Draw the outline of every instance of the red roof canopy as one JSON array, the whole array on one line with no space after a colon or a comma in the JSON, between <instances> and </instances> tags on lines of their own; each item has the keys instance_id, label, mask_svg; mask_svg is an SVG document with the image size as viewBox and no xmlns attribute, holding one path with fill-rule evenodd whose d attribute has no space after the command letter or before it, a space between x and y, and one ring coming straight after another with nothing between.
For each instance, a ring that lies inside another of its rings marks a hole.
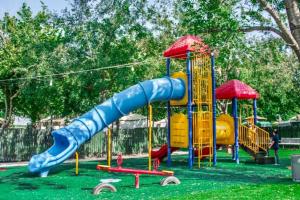
<instances>
[{"instance_id":1,"label":"red roof canopy","mask_svg":"<svg viewBox=\"0 0 300 200\"><path fill-rule=\"evenodd\" d=\"M235 98L242 99L255 99L259 98L259 93L248 85L238 80L231 80L227 82L226 82L216 89L216 98L219 99L231 99Z\"/></svg>"},{"instance_id":2,"label":"red roof canopy","mask_svg":"<svg viewBox=\"0 0 300 200\"><path fill-rule=\"evenodd\" d=\"M200 44L200 49L197 49L200 53L207 54L210 52L208 46L204 44L202 39L196 36L192 35L187 35L180 38L174 43L163 53L164 57L170 57L182 59L185 59L187 51L191 51L191 52L195 51L194 45L198 44L199 46Z\"/></svg>"}]
</instances>

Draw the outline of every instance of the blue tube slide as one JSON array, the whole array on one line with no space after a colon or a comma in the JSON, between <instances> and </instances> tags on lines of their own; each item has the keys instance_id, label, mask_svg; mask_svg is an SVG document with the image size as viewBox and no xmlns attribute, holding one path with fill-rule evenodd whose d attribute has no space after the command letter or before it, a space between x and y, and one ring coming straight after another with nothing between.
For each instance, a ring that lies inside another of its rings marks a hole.
<instances>
[{"instance_id":1,"label":"blue tube slide","mask_svg":"<svg viewBox=\"0 0 300 200\"><path fill-rule=\"evenodd\" d=\"M130 87L123 91L112 96L113 97L98 105L86 113L72 121L69 125L60 129L53 131L52 135L54 139L54 144L49 149L42 153L34 156L31 159L28 166L30 172L34 173L38 173L43 177L47 176L50 169L63 162L76 152L76 150L84 143L107 126L121 117L136 109L152 102L161 101L178 100L183 98L185 93L185 85L183 79L175 79L167 77L155 79L142 82Z\"/></svg>"}]
</instances>

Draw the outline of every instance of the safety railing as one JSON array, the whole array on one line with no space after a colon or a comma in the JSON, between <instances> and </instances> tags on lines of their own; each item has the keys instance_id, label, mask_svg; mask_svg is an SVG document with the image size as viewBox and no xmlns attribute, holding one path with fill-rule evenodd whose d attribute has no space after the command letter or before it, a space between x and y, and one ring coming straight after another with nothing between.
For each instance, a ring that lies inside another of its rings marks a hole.
<instances>
[{"instance_id":1,"label":"safety railing","mask_svg":"<svg viewBox=\"0 0 300 200\"><path fill-rule=\"evenodd\" d=\"M257 153L261 150L267 152L269 143L270 141L268 132L254 125L252 125L249 129L247 126L241 125L239 127L239 143L242 144L251 150L255 153Z\"/></svg>"},{"instance_id":2,"label":"safety railing","mask_svg":"<svg viewBox=\"0 0 300 200\"><path fill-rule=\"evenodd\" d=\"M243 145L249 149L255 154L259 152L259 138L257 132L252 129L247 127L248 126L240 125L239 128L239 143Z\"/></svg>"},{"instance_id":3,"label":"safety railing","mask_svg":"<svg viewBox=\"0 0 300 200\"><path fill-rule=\"evenodd\" d=\"M253 125L255 131L256 131L258 138L258 146L263 150L267 152L270 141L270 137L268 132L264 130L259 127L254 125L254 127Z\"/></svg>"}]
</instances>

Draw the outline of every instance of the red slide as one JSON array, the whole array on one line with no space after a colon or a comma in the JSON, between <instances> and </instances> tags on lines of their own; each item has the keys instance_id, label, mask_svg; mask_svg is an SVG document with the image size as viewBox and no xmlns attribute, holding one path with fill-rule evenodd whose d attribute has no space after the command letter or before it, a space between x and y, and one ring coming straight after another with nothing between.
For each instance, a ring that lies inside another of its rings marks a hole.
<instances>
[{"instance_id":1,"label":"red slide","mask_svg":"<svg viewBox=\"0 0 300 200\"><path fill-rule=\"evenodd\" d=\"M204 147L202 150L202 157L200 158L201 160L208 156L209 156L209 147ZM194 152L195 157L198 157L199 153L198 155L198 149L195 149Z\"/></svg>"},{"instance_id":2,"label":"red slide","mask_svg":"<svg viewBox=\"0 0 300 200\"><path fill-rule=\"evenodd\" d=\"M167 156L168 147L167 144L165 144L158 150L152 150L151 153L151 158L154 159L158 158L161 162L163 159L163 158ZM180 148L175 147L171 147L171 153L179 149Z\"/></svg>"},{"instance_id":3,"label":"red slide","mask_svg":"<svg viewBox=\"0 0 300 200\"><path fill-rule=\"evenodd\" d=\"M167 151L168 147L167 144L165 144L158 150L152 150L151 153L151 158L154 159L158 158L161 162L167 155ZM202 155L201 159L203 159L209 155L209 147L206 147L202 149ZM172 153L180 148L176 147L171 147L171 153ZM198 157L198 149L195 149L194 152L195 157Z\"/></svg>"}]
</instances>

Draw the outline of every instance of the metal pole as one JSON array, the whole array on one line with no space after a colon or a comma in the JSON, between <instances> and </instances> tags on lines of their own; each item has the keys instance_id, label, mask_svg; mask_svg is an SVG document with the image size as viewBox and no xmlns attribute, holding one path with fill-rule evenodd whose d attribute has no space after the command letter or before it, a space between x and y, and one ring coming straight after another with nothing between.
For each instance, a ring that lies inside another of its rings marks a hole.
<instances>
[{"instance_id":1,"label":"metal pole","mask_svg":"<svg viewBox=\"0 0 300 200\"><path fill-rule=\"evenodd\" d=\"M191 68L190 53L189 51L187 52L186 67L188 83L188 102L187 106L188 116L188 141L189 143L188 148L189 152L188 163L190 169L192 169L193 163L193 147L192 128L192 87Z\"/></svg>"},{"instance_id":2,"label":"metal pole","mask_svg":"<svg viewBox=\"0 0 300 200\"><path fill-rule=\"evenodd\" d=\"M213 126L213 166L216 166L217 161L217 157L216 140L216 95L215 91L216 85L215 75L215 71L214 67L215 67L214 53L212 53L211 56L211 67L212 85L212 102Z\"/></svg>"},{"instance_id":3,"label":"metal pole","mask_svg":"<svg viewBox=\"0 0 300 200\"><path fill-rule=\"evenodd\" d=\"M170 136L171 138L170 133L171 123L170 119L171 115L171 110L170 101L168 101L167 106L168 123L167 134L167 147L168 145L167 150L167 166L170 167L171 165L171 149ZM170 69L171 59L169 58L166 59L166 64L167 76L170 77Z\"/></svg>"},{"instance_id":4,"label":"metal pole","mask_svg":"<svg viewBox=\"0 0 300 200\"><path fill-rule=\"evenodd\" d=\"M239 151L238 153L239 149L238 136L238 131L239 127L238 122L239 124L238 119L238 108L237 99L236 96L233 100L234 116L234 125L235 141L235 159L237 164L239 164Z\"/></svg>"},{"instance_id":5,"label":"metal pole","mask_svg":"<svg viewBox=\"0 0 300 200\"><path fill-rule=\"evenodd\" d=\"M235 107L234 99L232 99L232 105L231 103L232 110L231 114L233 118L235 114L234 115L235 110L234 106ZM232 160L235 160L235 142L232 147Z\"/></svg>"},{"instance_id":6,"label":"metal pole","mask_svg":"<svg viewBox=\"0 0 300 200\"><path fill-rule=\"evenodd\" d=\"M107 136L108 140L107 139L108 143L107 146L108 150L107 159L107 165L110 166L111 166L111 130L108 126L107 132Z\"/></svg>"},{"instance_id":7,"label":"metal pole","mask_svg":"<svg viewBox=\"0 0 300 200\"><path fill-rule=\"evenodd\" d=\"M254 124L255 126L257 123L257 100L255 99L253 99L253 110Z\"/></svg>"},{"instance_id":8,"label":"metal pole","mask_svg":"<svg viewBox=\"0 0 300 200\"><path fill-rule=\"evenodd\" d=\"M77 151L75 153L75 171L76 177L79 173L79 155Z\"/></svg>"},{"instance_id":9,"label":"metal pole","mask_svg":"<svg viewBox=\"0 0 300 200\"><path fill-rule=\"evenodd\" d=\"M148 133L149 137L148 140L149 138L148 145L148 170L151 171L151 165L152 167L151 159L152 143L152 107L149 103L148 108L149 118L149 122Z\"/></svg>"}]
</instances>

